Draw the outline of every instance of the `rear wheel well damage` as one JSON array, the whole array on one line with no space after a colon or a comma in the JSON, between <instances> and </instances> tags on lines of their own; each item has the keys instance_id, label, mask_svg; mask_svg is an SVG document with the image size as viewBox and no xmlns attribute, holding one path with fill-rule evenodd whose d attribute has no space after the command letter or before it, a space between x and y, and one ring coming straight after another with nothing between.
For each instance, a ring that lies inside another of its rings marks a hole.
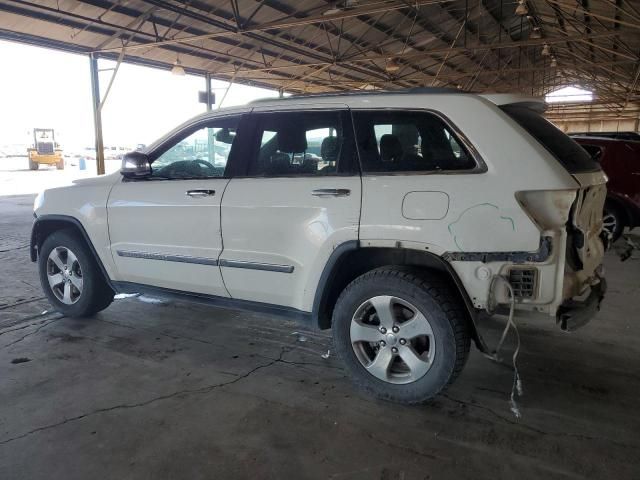
<instances>
[{"instance_id":1,"label":"rear wheel well damage","mask_svg":"<svg viewBox=\"0 0 640 480\"><path fill-rule=\"evenodd\" d=\"M346 246L341 245L335 251L322 274L316 294L313 309L313 319L316 326L321 329L331 328L333 309L340 294L349 283L366 272L382 267L395 267L408 268L416 270L428 270L437 272L443 277L449 280L460 301L464 303L466 308L469 331L477 346L483 352L485 348L475 324L476 311L454 270L445 260L431 253L401 248L382 248L374 247L358 248L358 242L353 241Z\"/></svg>"}]
</instances>

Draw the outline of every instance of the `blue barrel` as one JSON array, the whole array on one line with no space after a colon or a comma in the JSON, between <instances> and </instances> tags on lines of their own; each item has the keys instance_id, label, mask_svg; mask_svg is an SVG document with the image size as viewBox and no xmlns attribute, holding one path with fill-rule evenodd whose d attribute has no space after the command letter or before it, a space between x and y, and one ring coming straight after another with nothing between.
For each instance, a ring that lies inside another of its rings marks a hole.
<instances>
[{"instance_id":1,"label":"blue barrel","mask_svg":"<svg viewBox=\"0 0 640 480\"><path fill-rule=\"evenodd\" d=\"M84 157L80 157L79 162L79 169L82 170L86 170L86 162Z\"/></svg>"}]
</instances>

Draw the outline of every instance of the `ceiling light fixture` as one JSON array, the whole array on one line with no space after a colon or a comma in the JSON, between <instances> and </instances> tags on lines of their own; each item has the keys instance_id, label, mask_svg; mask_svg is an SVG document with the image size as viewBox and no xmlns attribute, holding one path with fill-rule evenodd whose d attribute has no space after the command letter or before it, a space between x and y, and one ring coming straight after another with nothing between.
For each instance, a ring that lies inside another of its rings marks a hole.
<instances>
[{"instance_id":1,"label":"ceiling light fixture","mask_svg":"<svg viewBox=\"0 0 640 480\"><path fill-rule=\"evenodd\" d=\"M323 12L322 13L323 16L333 15L341 12L343 8L338 7L337 3L333 3L328 9Z\"/></svg>"},{"instance_id":2,"label":"ceiling light fixture","mask_svg":"<svg viewBox=\"0 0 640 480\"><path fill-rule=\"evenodd\" d=\"M333 15L341 12L347 10L351 9L358 6L358 0L345 0L342 2L333 2L329 8L322 13L323 16Z\"/></svg>"},{"instance_id":3,"label":"ceiling light fixture","mask_svg":"<svg viewBox=\"0 0 640 480\"><path fill-rule=\"evenodd\" d=\"M393 58L388 58L386 63L385 70L388 72L395 72L399 70L400 68L400 64Z\"/></svg>"},{"instance_id":4,"label":"ceiling light fixture","mask_svg":"<svg viewBox=\"0 0 640 480\"><path fill-rule=\"evenodd\" d=\"M179 76L183 76L185 75L185 71L181 64L178 57L177 57L171 70L171 74Z\"/></svg>"},{"instance_id":5,"label":"ceiling light fixture","mask_svg":"<svg viewBox=\"0 0 640 480\"><path fill-rule=\"evenodd\" d=\"M518 5L516 8L515 13L516 15L523 16L528 14L528 8L526 4L525 0L519 0Z\"/></svg>"}]
</instances>

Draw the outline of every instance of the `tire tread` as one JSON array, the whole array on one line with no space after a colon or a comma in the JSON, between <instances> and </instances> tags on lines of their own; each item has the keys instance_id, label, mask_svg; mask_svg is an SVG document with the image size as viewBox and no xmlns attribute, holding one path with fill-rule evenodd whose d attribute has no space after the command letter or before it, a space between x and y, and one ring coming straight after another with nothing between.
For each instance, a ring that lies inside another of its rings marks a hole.
<instances>
[{"instance_id":1,"label":"tire tread","mask_svg":"<svg viewBox=\"0 0 640 480\"><path fill-rule=\"evenodd\" d=\"M456 346L456 355L453 370L442 390L455 381L463 369L470 352L470 340L468 316L462 300L452 286L450 281L439 272L399 266L387 266L374 269L360 276L351 282L341 293L337 300L335 309L337 310L354 289L358 288L361 284L371 282L386 282L397 280L410 285L424 292L437 302L450 323L452 328ZM372 390L368 384L353 376L354 382L360 387L385 400L397 400L389 395ZM424 403L436 395L431 395L415 400L403 401L403 403L416 404Z\"/></svg>"}]
</instances>

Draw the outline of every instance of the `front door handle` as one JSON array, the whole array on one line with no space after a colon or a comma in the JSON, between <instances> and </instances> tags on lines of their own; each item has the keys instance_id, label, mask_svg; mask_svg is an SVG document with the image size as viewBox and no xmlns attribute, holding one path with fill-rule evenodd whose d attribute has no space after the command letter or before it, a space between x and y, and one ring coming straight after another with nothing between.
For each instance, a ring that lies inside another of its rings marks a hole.
<instances>
[{"instance_id":1,"label":"front door handle","mask_svg":"<svg viewBox=\"0 0 640 480\"><path fill-rule=\"evenodd\" d=\"M341 189L329 188L327 189L317 189L312 191L312 195L323 198L324 197L342 197L349 196L351 192L349 189Z\"/></svg>"},{"instance_id":2,"label":"front door handle","mask_svg":"<svg viewBox=\"0 0 640 480\"><path fill-rule=\"evenodd\" d=\"M186 196L187 195L191 197L202 197L211 196L215 195L215 190L203 189L197 189L195 190L190 190L186 192Z\"/></svg>"}]
</instances>

